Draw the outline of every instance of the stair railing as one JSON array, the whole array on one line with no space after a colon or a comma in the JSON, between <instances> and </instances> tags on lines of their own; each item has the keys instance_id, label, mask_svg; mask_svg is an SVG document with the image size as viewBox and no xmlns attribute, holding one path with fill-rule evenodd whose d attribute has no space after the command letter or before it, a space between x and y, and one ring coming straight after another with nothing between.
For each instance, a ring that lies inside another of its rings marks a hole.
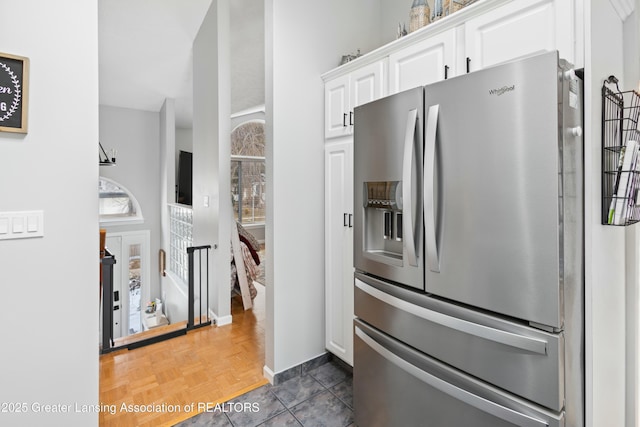
<instances>
[{"instance_id":1,"label":"stair railing","mask_svg":"<svg viewBox=\"0 0 640 427\"><path fill-rule=\"evenodd\" d=\"M105 249L105 254L101 261L102 266L101 287L102 317L102 340L101 353L109 352L114 346L113 333L113 307L114 303L113 298L113 275L114 265L116 262L114 255Z\"/></svg>"},{"instance_id":2,"label":"stair railing","mask_svg":"<svg viewBox=\"0 0 640 427\"><path fill-rule=\"evenodd\" d=\"M209 325L212 323L209 312L209 257L210 245L187 247L188 261L188 309L187 330L191 330ZM198 285L199 289L198 296L199 315L197 325L195 321L195 256L196 251L198 254ZM203 251L205 256L206 274L205 273L206 309L206 320L203 322L203 300L202 288L203 282Z\"/></svg>"}]
</instances>

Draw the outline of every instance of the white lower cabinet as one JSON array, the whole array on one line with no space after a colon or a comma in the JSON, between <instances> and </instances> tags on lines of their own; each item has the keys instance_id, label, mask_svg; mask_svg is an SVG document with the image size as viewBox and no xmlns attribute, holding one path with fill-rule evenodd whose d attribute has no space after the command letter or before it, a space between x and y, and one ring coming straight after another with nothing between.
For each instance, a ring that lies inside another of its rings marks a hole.
<instances>
[{"instance_id":1,"label":"white lower cabinet","mask_svg":"<svg viewBox=\"0 0 640 427\"><path fill-rule=\"evenodd\" d=\"M353 320L354 316L353 261L353 141L349 138L342 142L330 143L325 146L325 292L326 348L348 364L353 365Z\"/></svg>"}]
</instances>

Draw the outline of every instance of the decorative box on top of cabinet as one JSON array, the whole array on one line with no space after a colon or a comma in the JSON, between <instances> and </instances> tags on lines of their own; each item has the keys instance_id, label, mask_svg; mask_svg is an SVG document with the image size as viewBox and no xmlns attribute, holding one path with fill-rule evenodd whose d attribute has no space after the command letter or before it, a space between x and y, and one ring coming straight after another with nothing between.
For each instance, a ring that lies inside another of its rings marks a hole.
<instances>
[{"instance_id":1,"label":"decorative box on top of cabinet","mask_svg":"<svg viewBox=\"0 0 640 427\"><path fill-rule=\"evenodd\" d=\"M366 65L351 72L326 82L325 87L325 139L334 138L353 134L354 117L353 109L358 106L382 97L386 94L386 78L385 74L386 60L382 60Z\"/></svg>"}]
</instances>

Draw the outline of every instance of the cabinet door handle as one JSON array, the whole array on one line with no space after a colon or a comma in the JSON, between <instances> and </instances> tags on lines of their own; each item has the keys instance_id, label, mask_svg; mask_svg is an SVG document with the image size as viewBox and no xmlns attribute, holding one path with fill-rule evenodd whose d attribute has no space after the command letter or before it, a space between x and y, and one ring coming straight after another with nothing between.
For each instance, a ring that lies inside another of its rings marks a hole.
<instances>
[{"instance_id":1,"label":"cabinet door handle","mask_svg":"<svg viewBox=\"0 0 640 427\"><path fill-rule=\"evenodd\" d=\"M343 215L343 226L346 227L348 226L347 219L348 215L349 214L345 213Z\"/></svg>"},{"instance_id":2,"label":"cabinet door handle","mask_svg":"<svg viewBox=\"0 0 640 427\"><path fill-rule=\"evenodd\" d=\"M346 127L347 126L346 122L347 114L345 113L343 113L343 127Z\"/></svg>"},{"instance_id":3,"label":"cabinet door handle","mask_svg":"<svg viewBox=\"0 0 640 427\"><path fill-rule=\"evenodd\" d=\"M354 114L355 113L351 112L350 111L349 116L350 114L349 123L352 127L354 123L353 122L353 118Z\"/></svg>"},{"instance_id":4,"label":"cabinet door handle","mask_svg":"<svg viewBox=\"0 0 640 427\"><path fill-rule=\"evenodd\" d=\"M470 71L470 64L471 60L468 56L466 59L466 72L469 73Z\"/></svg>"},{"instance_id":5,"label":"cabinet door handle","mask_svg":"<svg viewBox=\"0 0 640 427\"><path fill-rule=\"evenodd\" d=\"M348 227L351 228L353 227L352 218L353 220L353 214L349 214L348 217Z\"/></svg>"},{"instance_id":6,"label":"cabinet door handle","mask_svg":"<svg viewBox=\"0 0 640 427\"><path fill-rule=\"evenodd\" d=\"M446 65L444 67L444 78L445 80L448 79L448 75L449 67L450 66Z\"/></svg>"}]
</instances>

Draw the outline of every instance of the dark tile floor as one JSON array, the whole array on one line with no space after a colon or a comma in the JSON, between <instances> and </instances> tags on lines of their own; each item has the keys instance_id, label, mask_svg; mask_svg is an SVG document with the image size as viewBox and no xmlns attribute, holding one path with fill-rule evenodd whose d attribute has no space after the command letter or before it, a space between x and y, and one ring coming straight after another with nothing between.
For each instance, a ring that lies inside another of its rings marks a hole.
<instances>
[{"instance_id":1,"label":"dark tile floor","mask_svg":"<svg viewBox=\"0 0 640 427\"><path fill-rule=\"evenodd\" d=\"M305 426L342 427L353 426L352 375L340 363L330 362L309 371L304 375L293 378L275 386L268 384L238 397L208 412L201 413L175 426L179 427L189 426L204 427L230 427Z\"/></svg>"}]
</instances>

